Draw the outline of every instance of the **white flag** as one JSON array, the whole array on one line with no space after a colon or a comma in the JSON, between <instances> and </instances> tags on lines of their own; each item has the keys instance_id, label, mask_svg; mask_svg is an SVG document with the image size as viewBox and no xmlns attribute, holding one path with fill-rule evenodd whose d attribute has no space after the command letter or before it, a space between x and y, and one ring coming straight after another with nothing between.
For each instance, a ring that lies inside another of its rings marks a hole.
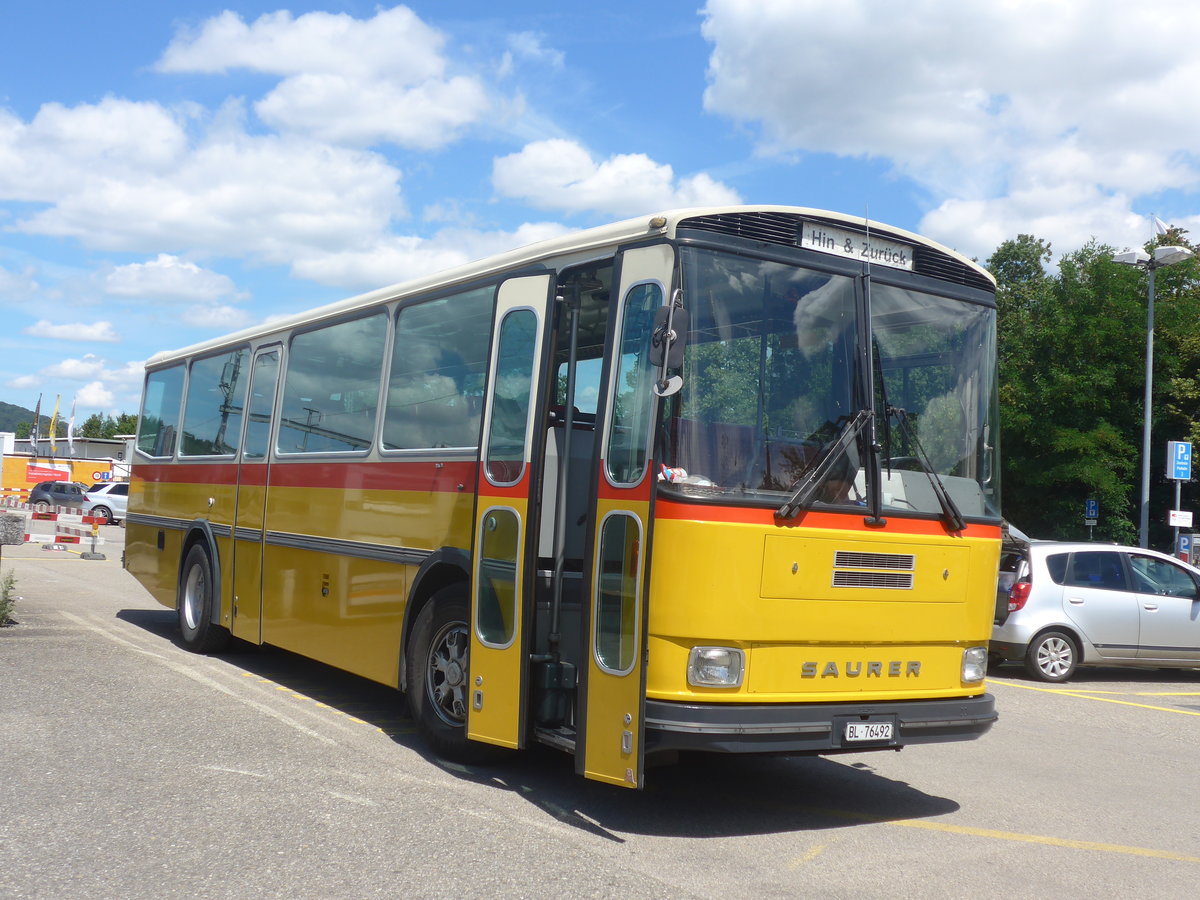
<instances>
[{"instance_id":1,"label":"white flag","mask_svg":"<svg viewBox=\"0 0 1200 900\"><path fill-rule=\"evenodd\" d=\"M69 455L74 456L73 440L73 436L75 420L75 414L76 398L73 398L71 412L67 427L67 438L69 450Z\"/></svg>"},{"instance_id":2,"label":"white flag","mask_svg":"<svg viewBox=\"0 0 1200 900\"><path fill-rule=\"evenodd\" d=\"M1168 232L1170 228L1166 223L1155 215L1152 215L1152 221L1154 226L1155 232L1157 236L1165 236Z\"/></svg>"}]
</instances>

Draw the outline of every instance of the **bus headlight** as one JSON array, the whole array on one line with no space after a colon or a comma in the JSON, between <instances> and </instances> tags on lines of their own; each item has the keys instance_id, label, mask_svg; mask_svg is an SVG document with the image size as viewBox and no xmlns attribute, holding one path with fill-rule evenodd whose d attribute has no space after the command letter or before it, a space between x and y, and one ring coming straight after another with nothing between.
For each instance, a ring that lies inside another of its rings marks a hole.
<instances>
[{"instance_id":1,"label":"bus headlight","mask_svg":"<svg viewBox=\"0 0 1200 900\"><path fill-rule=\"evenodd\" d=\"M744 653L740 649L720 647L693 647L690 652L688 663L688 683L693 686L702 687L720 687L735 688L741 685L744 672Z\"/></svg>"},{"instance_id":2,"label":"bus headlight","mask_svg":"<svg viewBox=\"0 0 1200 900\"><path fill-rule=\"evenodd\" d=\"M987 667L987 647L972 647L963 651L961 680L965 683L976 683L984 680Z\"/></svg>"}]
</instances>

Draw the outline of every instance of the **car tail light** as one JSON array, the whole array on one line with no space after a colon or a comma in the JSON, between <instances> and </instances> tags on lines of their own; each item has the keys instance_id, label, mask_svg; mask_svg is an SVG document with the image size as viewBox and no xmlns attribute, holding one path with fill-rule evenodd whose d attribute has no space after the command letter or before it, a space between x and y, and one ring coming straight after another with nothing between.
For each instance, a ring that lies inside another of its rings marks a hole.
<instances>
[{"instance_id":1,"label":"car tail light","mask_svg":"<svg viewBox=\"0 0 1200 900\"><path fill-rule=\"evenodd\" d=\"M1030 582L1019 582L1014 584L1009 594L1008 609L1009 613L1022 609L1029 598L1032 586Z\"/></svg>"}]
</instances>

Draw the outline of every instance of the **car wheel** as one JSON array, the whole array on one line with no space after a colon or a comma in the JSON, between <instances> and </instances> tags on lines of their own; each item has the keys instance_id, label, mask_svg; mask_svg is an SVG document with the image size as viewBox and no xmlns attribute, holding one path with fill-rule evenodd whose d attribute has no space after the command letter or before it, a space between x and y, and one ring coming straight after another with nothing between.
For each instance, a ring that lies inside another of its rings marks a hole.
<instances>
[{"instance_id":1,"label":"car wheel","mask_svg":"<svg viewBox=\"0 0 1200 900\"><path fill-rule=\"evenodd\" d=\"M1032 677L1047 682L1066 682L1077 668L1079 651L1073 639L1068 635L1059 631L1049 631L1037 636L1029 645L1025 659L1025 668Z\"/></svg>"},{"instance_id":2,"label":"car wheel","mask_svg":"<svg viewBox=\"0 0 1200 900\"><path fill-rule=\"evenodd\" d=\"M50 504L44 500L39 500L34 503L34 510L40 513L47 513L50 509Z\"/></svg>"},{"instance_id":3,"label":"car wheel","mask_svg":"<svg viewBox=\"0 0 1200 900\"><path fill-rule=\"evenodd\" d=\"M421 735L440 757L457 762L479 763L500 755L498 748L470 741L466 737L467 712L470 701L469 666L470 635L468 626L470 611L466 585L448 585L435 593L420 611L413 626L406 648L406 690L410 713Z\"/></svg>"},{"instance_id":4,"label":"car wheel","mask_svg":"<svg viewBox=\"0 0 1200 900\"><path fill-rule=\"evenodd\" d=\"M107 525L115 523L112 512L107 507L101 506L92 508L91 515L102 517L104 521L101 523Z\"/></svg>"},{"instance_id":5,"label":"car wheel","mask_svg":"<svg viewBox=\"0 0 1200 900\"><path fill-rule=\"evenodd\" d=\"M197 653L218 653L229 644L230 631L212 622L215 596L211 562L207 550L200 544L194 544L186 556L178 588L177 607L180 629L184 646Z\"/></svg>"}]
</instances>

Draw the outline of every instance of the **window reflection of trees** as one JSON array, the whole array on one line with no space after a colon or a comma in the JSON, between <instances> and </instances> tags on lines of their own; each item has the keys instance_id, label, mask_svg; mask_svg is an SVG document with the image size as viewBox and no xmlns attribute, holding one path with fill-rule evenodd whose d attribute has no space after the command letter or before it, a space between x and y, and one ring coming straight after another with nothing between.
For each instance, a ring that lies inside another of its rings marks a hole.
<instances>
[{"instance_id":1,"label":"window reflection of trees","mask_svg":"<svg viewBox=\"0 0 1200 900\"><path fill-rule=\"evenodd\" d=\"M494 287L488 287L403 309L398 314L383 431L383 444L386 449L469 447L477 445L490 335Z\"/></svg>"},{"instance_id":2,"label":"window reflection of trees","mask_svg":"<svg viewBox=\"0 0 1200 900\"><path fill-rule=\"evenodd\" d=\"M239 442L246 388L244 368L249 351L243 348L232 352L193 361L189 378L182 429L181 456L200 456L227 455L235 453Z\"/></svg>"},{"instance_id":3,"label":"window reflection of trees","mask_svg":"<svg viewBox=\"0 0 1200 900\"><path fill-rule=\"evenodd\" d=\"M168 457L174 454L176 436L183 390L183 365L149 373L147 378L136 446L140 452L153 457Z\"/></svg>"},{"instance_id":4,"label":"window reflection of trees","mask_svg":"<svg viewBox=\"0 0 1200 900\"><path fill-rule=\"evenodd\" d=\"M293 336L285 378L281 422L277 441L279 453L318 452L342 452L368 449L373 438L387 328L387 315L382 312L365 318L336 324Z\"/></svg>"}]
</instances>

